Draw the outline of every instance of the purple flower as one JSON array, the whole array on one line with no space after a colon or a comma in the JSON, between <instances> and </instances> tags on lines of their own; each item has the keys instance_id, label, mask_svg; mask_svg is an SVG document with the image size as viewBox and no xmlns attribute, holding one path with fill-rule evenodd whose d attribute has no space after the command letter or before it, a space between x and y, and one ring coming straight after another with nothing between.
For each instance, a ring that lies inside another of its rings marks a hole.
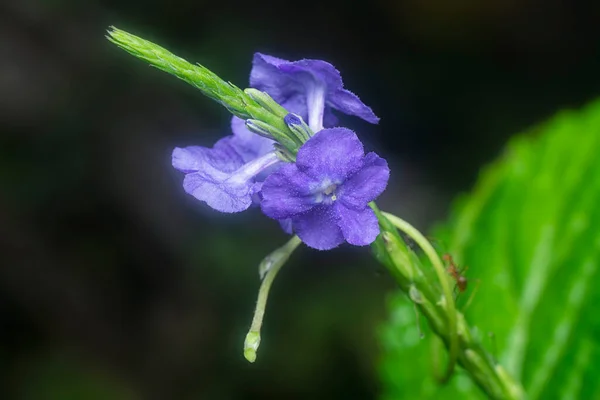
<instances>
[{"instance_id":1,"label":"purple flower","mask_svg":"<svg viewBox=\"0 0 600 400\"><path fill-rule=\"evenodd\" d=\"M354 245L368 245L374 241L379 232L379 228L376 216L367 204L382 193L386 186L389 176L389 171L386 161L372 152L365 155L362 144L354 132L345 128L322 129L298 150L296 163L285 164L275 172L268 176L262 186L262 211L269 217L280 220L291 218L295 232L308 246L322 250L331 249L346 241Z\"/></svg>"},{"instance_id":2,"label":"purple flower","mask_svg":"<svg viewBox=\"0 0 600 400\"><path fill-rule=\"evenodd\" d=\"M289 111L301 116L315 133L321 130L324 126L331 127L337 123L337 119L331 113L331 108L338 110L346 114L357 116L371 123L377 123L380 119L355 94L343 88L343 84L340 73L333 65L321 60L310 60L306 59L293 62L262 54L256 53L253 60L253 66L250 77L251 86L267 93L276 101Z\"/></svg>"},{"instance_id":3,"label":"purple flower","mask_svg":"<svg viewBox=\"0 0 600 400\"><path fill-rule=\"evenodd\" d=\"M266 144L249 136L234 135L225 137L217 142L212 149L198 146L192 146L184 148L175 148L172 155L172 166L186 174L183 182L184 190L198 199L205 202L215 210L231 213L246 210L255 200L261 184L256 179L262 172L279 163L279 159L273 151L268 152L268 146L272 150L272 142ZM256 138L263 139L255 134Z\"/></svg>"}]
</instances>

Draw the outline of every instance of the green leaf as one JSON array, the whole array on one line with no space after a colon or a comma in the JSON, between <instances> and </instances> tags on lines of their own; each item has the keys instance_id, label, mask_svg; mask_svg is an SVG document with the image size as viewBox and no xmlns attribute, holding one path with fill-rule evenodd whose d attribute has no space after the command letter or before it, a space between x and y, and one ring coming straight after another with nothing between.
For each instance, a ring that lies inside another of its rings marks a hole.
<instances>
[{"instance_id":1,"label":"green leaf","mask_svg":"<svg viewBox=\"0 0 600 400\"><path fill-rule=\"evenodd\" d=\"M522 383L529 399L557 398L561 399L600 398L600 313L596 308L600 301L600 131L600 101L580 111L562 113L543 125L511 140L501 158L484 170L473 192L458 200L448 222L433 233L447 248L459 265L468 265L469 288L458 299L458 307L465 306L470 296L475 295L465 314L470 325L475 327L480 340L514 378ZM447 387L438 387L431 377L433 335L427 333L425 339L415 341L415 317L412 305L402 296L397 296L390 304L392 318L381 330L384 354L380 370L385 387L384 398L484 398L478 389L459 373Z\"/></svg>"}]
</instances>

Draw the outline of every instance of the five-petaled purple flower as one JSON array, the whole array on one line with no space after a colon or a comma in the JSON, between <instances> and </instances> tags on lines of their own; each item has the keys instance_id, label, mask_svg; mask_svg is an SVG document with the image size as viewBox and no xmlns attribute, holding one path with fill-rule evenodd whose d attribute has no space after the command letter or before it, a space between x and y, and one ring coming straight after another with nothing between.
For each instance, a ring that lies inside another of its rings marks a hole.
<instances>
[{"instance_id":1,"label":"five-petaled purple flower","mask_svg":"<svg viewBox=\"0 0 600 400\"><path fill-rule=\"evenodd\" d=\"M296 163L287 163L267 177L261 189L262 196L261 207L264 214L278 220L291 218L295 232L305 244L316 249L325 250L333 248L346 241L354 245L368 245L374 241L379 232L378 222L374 213L368 204L382 193L388 183L389 169L386 161L372 152L365 155L362 144L353 131L343 128L332 128L322 130L306 142L298 151Z\"/></svg>"}]
</instances>

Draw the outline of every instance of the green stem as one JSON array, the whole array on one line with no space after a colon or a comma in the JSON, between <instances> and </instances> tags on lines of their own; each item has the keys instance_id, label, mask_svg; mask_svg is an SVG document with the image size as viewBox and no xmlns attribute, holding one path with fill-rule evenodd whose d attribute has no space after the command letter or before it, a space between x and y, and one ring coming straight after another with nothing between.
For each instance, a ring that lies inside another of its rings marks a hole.
<instances>
[{"instance_id":1,"label":"green stem","mask_svg":"<svg viewBox=\"0 0 600 400\"><path fill-rule=\"evenodd\" d=\"M295 135L284 121L287 111L267 94L254 89L247 89L243 91L233 84L222 79L217 75L202 65L191 63L156 44L112 26L107 32L107 39L125 51L157 68L174 76L197 88L206 96L218 102L228 109L234 115L245 120L251 119L260 121L274 128L272 132L276 134L275 140L279 142L295 155L301 143L294 143Z\"/></svg>"},{"instance_id":2,"label":"green stem","mask_svg":"<svg viewBox=\"0 0 600 400\"><path fill-rule=\"evenodd\" d=\"M381 212L374 203L369 203L379 219L381 234L372 246L376 258L387 267L395 277L400 287L416 305L427 320L432 330L449 349L452 345L449 321L453 319L456 324L457 350L457 363L463 367L473 380L490 399L499 399L519 400L525 397L522 387L507 373L472 335L463 315L455 309L451 313L447 302L439 302L440 297L453 298L443 294L444 279L447 285L451 285L436 252L423 235L404 221L390 214ZM442 290L428 279L419 260L398 234L398 230L403 231L420 245L431 260L431 263L444 273L442 283Z\"/></svg>"},{"instance_id":3,"label":"green stem","mask_svg":"<svg viewBox=\"0 0 600 400\"><path fill-rule=\"evenodd\" d=\"M456 317L456 308L449 280L442 262L434 248L426 238L415 228L412 225L398 217L382 211L382 215L386 218L397 228L408 236L417 243L431 262L434 269L441 284L443 295L443 303L447 311L448 328L449 336L449 359L447 368L445 373L441 380L443 382L447 382L452 375L458 354L458 341Z\"/></svg>"},{"instance_id":4,"label":"green stem","mask_svg":"<svg viewBox=\"0 0 600 400\"><path fill-rule=\"evenodd\" d=\"M259 267L259 274L264 277L260 287L254 315L250 328L244 343L244 356L249 362L253 363L256 359L256 352L259 346L261 338L260 333L269 293L272 284L278 272L288 259L292 252L297 248L301 241L295 234L286 244L269 254L261 263Z\"/></svg>"}]
</instances>

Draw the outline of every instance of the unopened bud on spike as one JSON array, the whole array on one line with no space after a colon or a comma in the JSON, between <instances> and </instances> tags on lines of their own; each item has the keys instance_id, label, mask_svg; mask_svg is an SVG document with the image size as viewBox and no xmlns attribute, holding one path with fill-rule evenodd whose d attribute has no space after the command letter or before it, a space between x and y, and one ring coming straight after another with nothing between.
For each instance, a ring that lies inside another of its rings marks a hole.
<instances>
[{"instance_id":1,"label":"unopened bud on spike","mask_svg":"<svg viewBox=\"0 0 600 400\"><path fill-rule=\"evenodd\" d=\"M296 158L295 157L287 148L283 146L278 143L275 143L274 146L276 153L280 160L284 161L285 162L295 162Z\"/></svg>"},{"instance_id":2,"label":"unopened bud on spike","mask_svg":"<svg viewBox=\"0 0 600 400\"><path fill-rule=\"evenodd\" d=\"M288 114L288 111L272 99L268 94L257 89L252 88L248 88L243 91L260 105L268 110L278 117L283 118Z\"/></svg>"},{"instance_id":3,"label":"unopened bud on spike","mask_svg":"<svg viewBox=\"0 0 600 400\"><path fill-rule=\"evenodd\" d=\"M288 113L284 119L284 121L293 133L304 143L314 134L310 128L303 120L300 116L292 113Z\"/></svg>"},{"instance_id":4,"label":"unopened bud on spike","mask_svg":"<svg viewBox=\"0 0 600 400\"><path fill-rule=\"evenodd\" d=\"M287 149L292 148L298 148L301 143L299 139L295 141L290 138L289 135L276 128L271 125L256 119L248 119L245 123L246 127L252 132L264 137L274 140L279 143Z\"/></svg>"},{"instance_id":5,"label":"unopened bud on spike","mask_svg":"<svg viewBox=\"0 0 600 400\"><path fill-rule=\"evenodd\" d=\"M249 119L245 121L246 128L252 132L261 136L271 139L275 140L279 133L281 132L267 124L258 120ZM277 131L274 135L273 131Z\"/></svg>"}]
</instances>

